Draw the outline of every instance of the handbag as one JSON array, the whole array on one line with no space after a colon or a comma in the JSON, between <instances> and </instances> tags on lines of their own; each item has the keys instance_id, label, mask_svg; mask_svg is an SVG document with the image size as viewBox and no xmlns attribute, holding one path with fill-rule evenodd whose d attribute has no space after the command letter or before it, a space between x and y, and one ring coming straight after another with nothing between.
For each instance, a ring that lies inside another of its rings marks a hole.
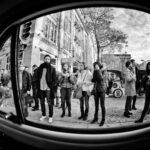
<instances>
[{"instance_id":1,"label":"handbag","mask_svg":"<svg viewBox=\"0 0 150 150\"><path fill-rule=\"evenodd\" d=\"M82 88L80 87L76 88L74 91L73 98L80 99L82 96Z\"/></svg>"},{"instance_id":2,"label":"handbag","mask_svg":"<svg viewBox=\"0 0 150 150\"><path fill-rule=\"evenodd\" d=\"M91 95L95 95L96 93L96 83L94 83L93 90L92 88Z\"/></svg>"},{"instance_id":3,"label":"handbag","mask_svg":"<svg viewBox=\"0 0 150 150\"><path fill-rule=\"evenodd\" d=\"M33 103L33 96L32 96L29 94L27 94L25 98L25 99L29 105L30 104Z\"/></svg>"}]
</instances>

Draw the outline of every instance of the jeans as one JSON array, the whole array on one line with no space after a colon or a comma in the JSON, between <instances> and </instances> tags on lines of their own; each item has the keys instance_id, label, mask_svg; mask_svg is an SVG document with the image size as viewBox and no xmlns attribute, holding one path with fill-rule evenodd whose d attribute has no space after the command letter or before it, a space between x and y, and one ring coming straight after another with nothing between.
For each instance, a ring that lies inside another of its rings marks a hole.
<instances>
[{"instance_id":1,"label":"jeans","mask_svg":"<svg viewBox=\"0 0 150 150\"><path fill-rule=\"evenodd\" d=\"M72 89L70 88L66 88L62 87L61 90L61 103L63 114L65 114L65 102L67 105L68 109L68 113L71 113L71 99Z\"/></svg>"},{"instance_id":2,"label":"jeans","mask_svg":"<svg viewBox=\"0 0 150 150\"><path fill-rule=\"evenodd\" d=\"M22 102L23 112L24 116L27 117L28 115L28 103L26 97L27 97L27 93L26 93L22 91L21 92L22 101L20 102Z\"/></svg>"},{"instance_id":3,"label":"jeans","mask_svg":"<svg viewBox=\"0 0 150 150\"><path fill-rule=\"evenodd\" d=\"M141 118L142 122L146 114L149 109L150 105L150 96L147 96L147 94L145 94L145 101L144 108L142 112Z\"/></svg>"},{"instance_id":4,"label":"jeans","mask_svg":"<svg viewBox=\"0 0 150 150\"><path fill-rule=\"evenodd\" d=\"M102 121L105 121L105 116L106 112L105 105L105 92L96 92L95 96L94 94L95 106L95 112L94 119L98 119L98 114L99 106L99 102L100 100L101 111L102 109L101 113L102 111Z\"/></svg>"},{"instance_id":5,"label":"jeans","mask_svg":"<svg viewBox=\"0 0 150 150\"><path fill-rule=\"evenodd\" d=\"M53 115L53 109L54 99L50 98L51 91L49 90L45 90L47 91L40 90L39 93L40 91L39 95L40 93L40 101L42 113L42 116L46 116L45 101L45 97L47 100L49 111L49 117L52 117Z\"/></svg>"},{"instance_id":6,"label":"jeans","mask_svg":"<svg viewBox=\"0 0 150 150\"><path fill-rule=\"evenodd\" d=\"M33 98L35 102L35 107L38 108L39 108L39 101L37 95L37 87L33 85L32 87L33 93Z\"/></svg>"},{"instance_id":7,"label":"jeans","mask_svg":"<svg viewBox=\"0 0 150 150\"><path fill-rule=\"evenodd\" d=\"M134 95L133 98L132 108L135 108L136 101L136 97L138 96Z\"/></svg>"},{"instance_id":8,"label":"jeans","mask_svg":"<svg viewBox=\"0 0 150 150\"><path fill-rule=\"evenodd\" d=\"M88 116L89 108L89 97L86 91L82 91L82 95L83 95L81 99L80 100L80 106L81 116ZM85 111L84 108L84 103L85 105Z\"/></svg>"},{"instance_id":9,"label":"jeans","mask_svg":"<svg viewBox=\"0 0 150 150\"><path fill-rule=\"evenodd\" d=\"M132 96L127 96L125 106L125 114L129 114L127 113L131 110L131 106Z\"/></svg>"}]
</instances>

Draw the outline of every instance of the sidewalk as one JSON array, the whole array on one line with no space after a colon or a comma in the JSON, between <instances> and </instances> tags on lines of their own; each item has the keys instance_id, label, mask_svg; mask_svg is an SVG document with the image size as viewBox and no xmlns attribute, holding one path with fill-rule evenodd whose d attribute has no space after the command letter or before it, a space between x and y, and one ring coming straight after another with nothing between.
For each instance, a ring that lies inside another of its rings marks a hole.
<instances>
[{"instance_id":1,"label":"sidewalk","mask_svg":"<svg viewBox=\"0 0 150 150\"><path fill-rule=\"evenodd\" d=\"M87 120L85 121L81 120L77 120L80 115L80 107L79 100L77 99L72 99L72 117L68 117L68 112L66 108L66 116L63 118L60 117L62 112L62 109L55 107L54 106L54 111L53 122L50 124L48 122L48 117L42 122L38 121L41 116L41 110L36 111L32 112L30 107L29 110L29 116L27 119L41 123L47 124L54 126L70 127L75 128L99 128L99 123L101 119L101 107L99 110L99 119L97 123L93 124L90 123L93 118L94 114L94 101L93 96L91 96L89 102L89 115ZM144 103L144 97L138 97L137 100L136 104L137 110L134 110L132 111L133 115L129 118L127 118L123 116L125 103L125 97L119 98L107 97L105 102L106 110L106 120L104 125L102 128L116 127L125 126L130 124L134 124L134 121L139 118L143 109ZM145 121L150 119L150 115L146 115L144 122ZM48 114L48 108L46 103L47 116Z\"/></svg>"}]
</instances>

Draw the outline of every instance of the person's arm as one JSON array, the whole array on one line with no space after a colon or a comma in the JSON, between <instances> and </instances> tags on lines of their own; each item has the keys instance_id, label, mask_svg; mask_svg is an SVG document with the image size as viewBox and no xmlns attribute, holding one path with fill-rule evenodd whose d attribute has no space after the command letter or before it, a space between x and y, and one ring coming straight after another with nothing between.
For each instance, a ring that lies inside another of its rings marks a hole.
<instances>
[{"instance_id":1,"label":"person's arm","mask_svg":"<svg viewBox=\"0 0 150 150\"><path fill-rule=\"evenodd\" d=\"M146 89L146 83L148 79L148 77L147 76L143 76L145 77L141 80L143 81L141 82L145 92Z\"/></svg>"},{"instance_id":2,"label":"person's arm","mask_svg":"<svg viewBox=\"0 0 150 150\"><path fill-rule=\"evenodd\" d=\"M32 83L31 79L31 75L32 74L28 73L28 91L32 90L31 89L31 81Z\"/></svg>"}]
</instances>

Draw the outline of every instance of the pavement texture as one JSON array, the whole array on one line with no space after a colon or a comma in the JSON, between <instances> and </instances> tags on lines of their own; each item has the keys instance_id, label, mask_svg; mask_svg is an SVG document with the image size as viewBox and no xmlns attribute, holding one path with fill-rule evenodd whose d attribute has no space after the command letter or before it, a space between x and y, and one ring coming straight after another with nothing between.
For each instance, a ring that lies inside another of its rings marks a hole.
<instances>
[{"instance_id":1,"label":"pavement texture","mask_svg":"<svg viewBox=\"0 0 150 150\"><path fill-rule=\"evenodd\" d=\"M89 100L89 113L88 118L86 121L82 120L78 120L78 118L81 114L80 113L80 103L78 99L72 99L71 101L72 113L72 117L68 117L68 111L66 108L66 113L65 117L61 118L62 109L54 106L54 110L53 121L52 123L48 123L48 106L46 101L45 105L46 103L46 108L47 118L45 118L44 122L39 120L42 114L40 109L37 111L32 111L31 107L28 108L29 112L29 117L28 115L27 120L33 121L37 123L50 125L53 126L69 127L74 128L85 128L89 129L94 128L100 128L99 125L100 120L101 122L101 108L99 105L99 117L98 122L97 122L93 124L90 123L94 116L94 112L95 110L94 99L92 95ZM130 118L127 118L123 116L125 104L125 101L126 97L124 96L121 98L114 98L111 94L108 98L107 96L105 100L106 112L106 120L104 126L102 127L101 128L120 127L136 124L133 122L140 117L144 106L144 96L140 97L139 95L137 98L136 104L137 110L132 110L133 116L132 114ZM0 107L0 110L4 110L3 111L16 113L15 107L13 102L13 98L7 98L3 103L3 107ZM144 122L149 122L150 120L150 115L148 114L147 114L144 120ZM33 103L32 106L34 105Z\"/></svg>"},{"instance_id":2,"label":"pavement texture","mask_svg":"<svg viewBox=\"0 0 150 150\"><path fill-rule=\"evenodd\" d=\"M32 111L30 106L29 111L29 115L27 119L28 119L31 121L35 121L41 123L47 124L53 126L71 127L74 128L99 128L99 123L101 120L101 108L99 105L99 117L98 122L97 122L93 124L90 123L92 120L94 116L95 107L94 103L94 99L93 96L91 96L89 102L89 113L88 118L86 121L77 119L80 115L80 103L78 99L72 99L71 103L72 107L72 117L68 117L68 111L66 108L66 113L65 117L61 118L62 109L57 107L54 107L53 123L48 123L48 107L46 102L47 118L46 117L44 121L39 121L39 120L41 116L41 110L36 111ZM135 124L134 121L140 117L144 106L144 96L142 97L137 97L137 101L136 104L137 110L132 110L133 116L132 114L130 118L127 118L123 116L125 104L125 99L124 95L122 98L115 98L112 96L108 96L110 97L106 97L105 103L106 109L106 120L104 125L102 128L118 127L122 127L127 125L131 125ZM146 115L144 122L149 121L150 119L150 115Z\"/></svg>"}]
</instances>

